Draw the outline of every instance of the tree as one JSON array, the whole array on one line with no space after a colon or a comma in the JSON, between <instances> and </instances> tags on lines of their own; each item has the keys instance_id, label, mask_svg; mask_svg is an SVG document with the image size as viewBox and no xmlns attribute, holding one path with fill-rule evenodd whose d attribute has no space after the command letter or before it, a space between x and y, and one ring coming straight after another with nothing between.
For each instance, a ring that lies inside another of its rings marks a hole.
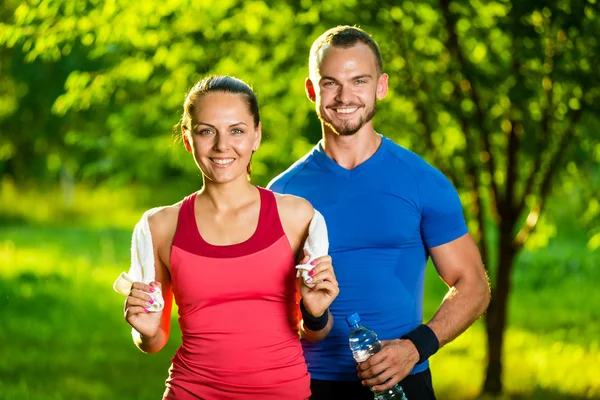
<instances>
[{"instance_id":1,"label":"tree","mask_svg":"<svg viewBox=\"0 0 600 400\"><path fill-rule=\"evenodd\" d=\"M535 228L549 196L560 191L560 175L567 165L576 165L589 172L591 165L585 163L594 150L594 133L586 129L599 114L600 75L592 66L598 63L600 54L597 39L600 27L593 2L573 1L541 2L489 2L440 0L439 3L407 3L391 9L382 19L391 26L397 40L389 43L388 51L397 54L391 61L394 74L401 77L393 86L399 107L407 109L404 118L423 143L412 142L412 147L420 149L451 178L461 193L471 219L469 226L475 234L492 279L492 299L485 320L488 343L488 363L483 391L491 393L501 393L502 352L507 316L507 304L516 257Z\"/></svg>"}]
</instances>

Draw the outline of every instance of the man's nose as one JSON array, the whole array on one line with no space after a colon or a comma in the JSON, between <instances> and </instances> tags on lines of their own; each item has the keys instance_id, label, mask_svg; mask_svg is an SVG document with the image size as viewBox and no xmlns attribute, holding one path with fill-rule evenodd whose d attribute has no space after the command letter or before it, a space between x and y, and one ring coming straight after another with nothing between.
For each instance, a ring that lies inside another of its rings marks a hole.
<instances>
[{"instance_id":1,"label":"man's nose","mask_svg":"<svg viewBox=\"0 0 600 400\"><path fill-rule=\"evenodd\" d=\"M346 104L351 102L352 98L351 88L347 85L340 85L336 96L336 100L342 104Z\"/></svg>"}]
</instances>

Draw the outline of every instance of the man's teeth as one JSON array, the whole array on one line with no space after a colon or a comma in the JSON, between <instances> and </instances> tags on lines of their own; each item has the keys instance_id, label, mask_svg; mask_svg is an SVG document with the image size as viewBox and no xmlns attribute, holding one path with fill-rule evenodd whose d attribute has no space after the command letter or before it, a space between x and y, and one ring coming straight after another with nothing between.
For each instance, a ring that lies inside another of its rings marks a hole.
<instances>
[{"instance_id":1,"label":"man's teeth","mask_svg":"<svg viewBox=\"0 0 600 400\"><path fill-rule=\"evenodd\" d=\"M222 164L227 164L233 161L233 158L228 158L230 159L213 159L213 161L214 163L224 165Z\"/></svg>"},{"instance_id":2,"label":"man's teeth","mask_svg":"<svg viewBox=\"0 0 600 400\"><path fill-rule=\"evenodd\" d=\"M342 108L336 109L336 112L339 113L344 114L348 114L353 112L358 109L356 108L358 107L354 107L352 108Z\"/></svg>"}]
</instances>

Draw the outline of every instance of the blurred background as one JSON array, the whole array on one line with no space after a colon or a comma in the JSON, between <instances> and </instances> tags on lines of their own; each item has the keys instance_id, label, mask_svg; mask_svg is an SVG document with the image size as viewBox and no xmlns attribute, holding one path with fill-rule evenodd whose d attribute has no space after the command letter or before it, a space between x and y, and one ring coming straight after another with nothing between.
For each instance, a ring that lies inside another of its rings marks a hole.
<instances>
[{"instance_id":1,"label":"blurred background","mask_svg":"<svg viewBox=\"0 0 600 400\"><path fill-rule=\"evenodd\" d=\"M339 24L359 25L379 41L391 92L378 106L375 129L426 158L452 180L460 193L471 232L478 241L493 287L493 300L485 317L432 358L433 383L439 399L600 399L600 290L600 223L600 21L598 0L501 0L343 1L145 0L3 0L0 13L0 399L160 399L171 358L181 341L175 318L169 346L156 355L145 355L135 348L122 315L123 298L112 291L112 281L128 267L131 230L146 208L173 203L202 186L199 172L175 133L186 91L205 74L232 74L250 83L258 94L263 125L263 145L254 157L253 182L263 186L312 147L321 136L319 123L304 91L309 46L324 30ZM431 317L447 290L429 265L426 287L426 319Z\"/></svg>"}]
</instances>

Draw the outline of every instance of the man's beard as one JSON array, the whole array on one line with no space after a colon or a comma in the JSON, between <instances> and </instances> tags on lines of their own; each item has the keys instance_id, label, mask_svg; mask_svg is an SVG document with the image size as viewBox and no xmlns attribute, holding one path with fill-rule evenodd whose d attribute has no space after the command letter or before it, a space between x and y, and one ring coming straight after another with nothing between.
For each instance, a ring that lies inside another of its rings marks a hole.
<instances>
[{"instance_id":1,"label":"man's beard","mask_svg":"<svg viewBox=\"0 0 600 400\"><path fill-rule=\"evenodd\" d=\"M349 121L341 121L338 125L334 125L334 123L324 117L320 111L320 108L317 108L317 114L320 120L326 125L334 132L340 135L345 136L349 136L354 134L360 130L365 124L372 120L376 112L376 103L373 103L373 106L367 110L367 114L363 117L362 115L356 123Z\"/></svg>"}]
</instances>

